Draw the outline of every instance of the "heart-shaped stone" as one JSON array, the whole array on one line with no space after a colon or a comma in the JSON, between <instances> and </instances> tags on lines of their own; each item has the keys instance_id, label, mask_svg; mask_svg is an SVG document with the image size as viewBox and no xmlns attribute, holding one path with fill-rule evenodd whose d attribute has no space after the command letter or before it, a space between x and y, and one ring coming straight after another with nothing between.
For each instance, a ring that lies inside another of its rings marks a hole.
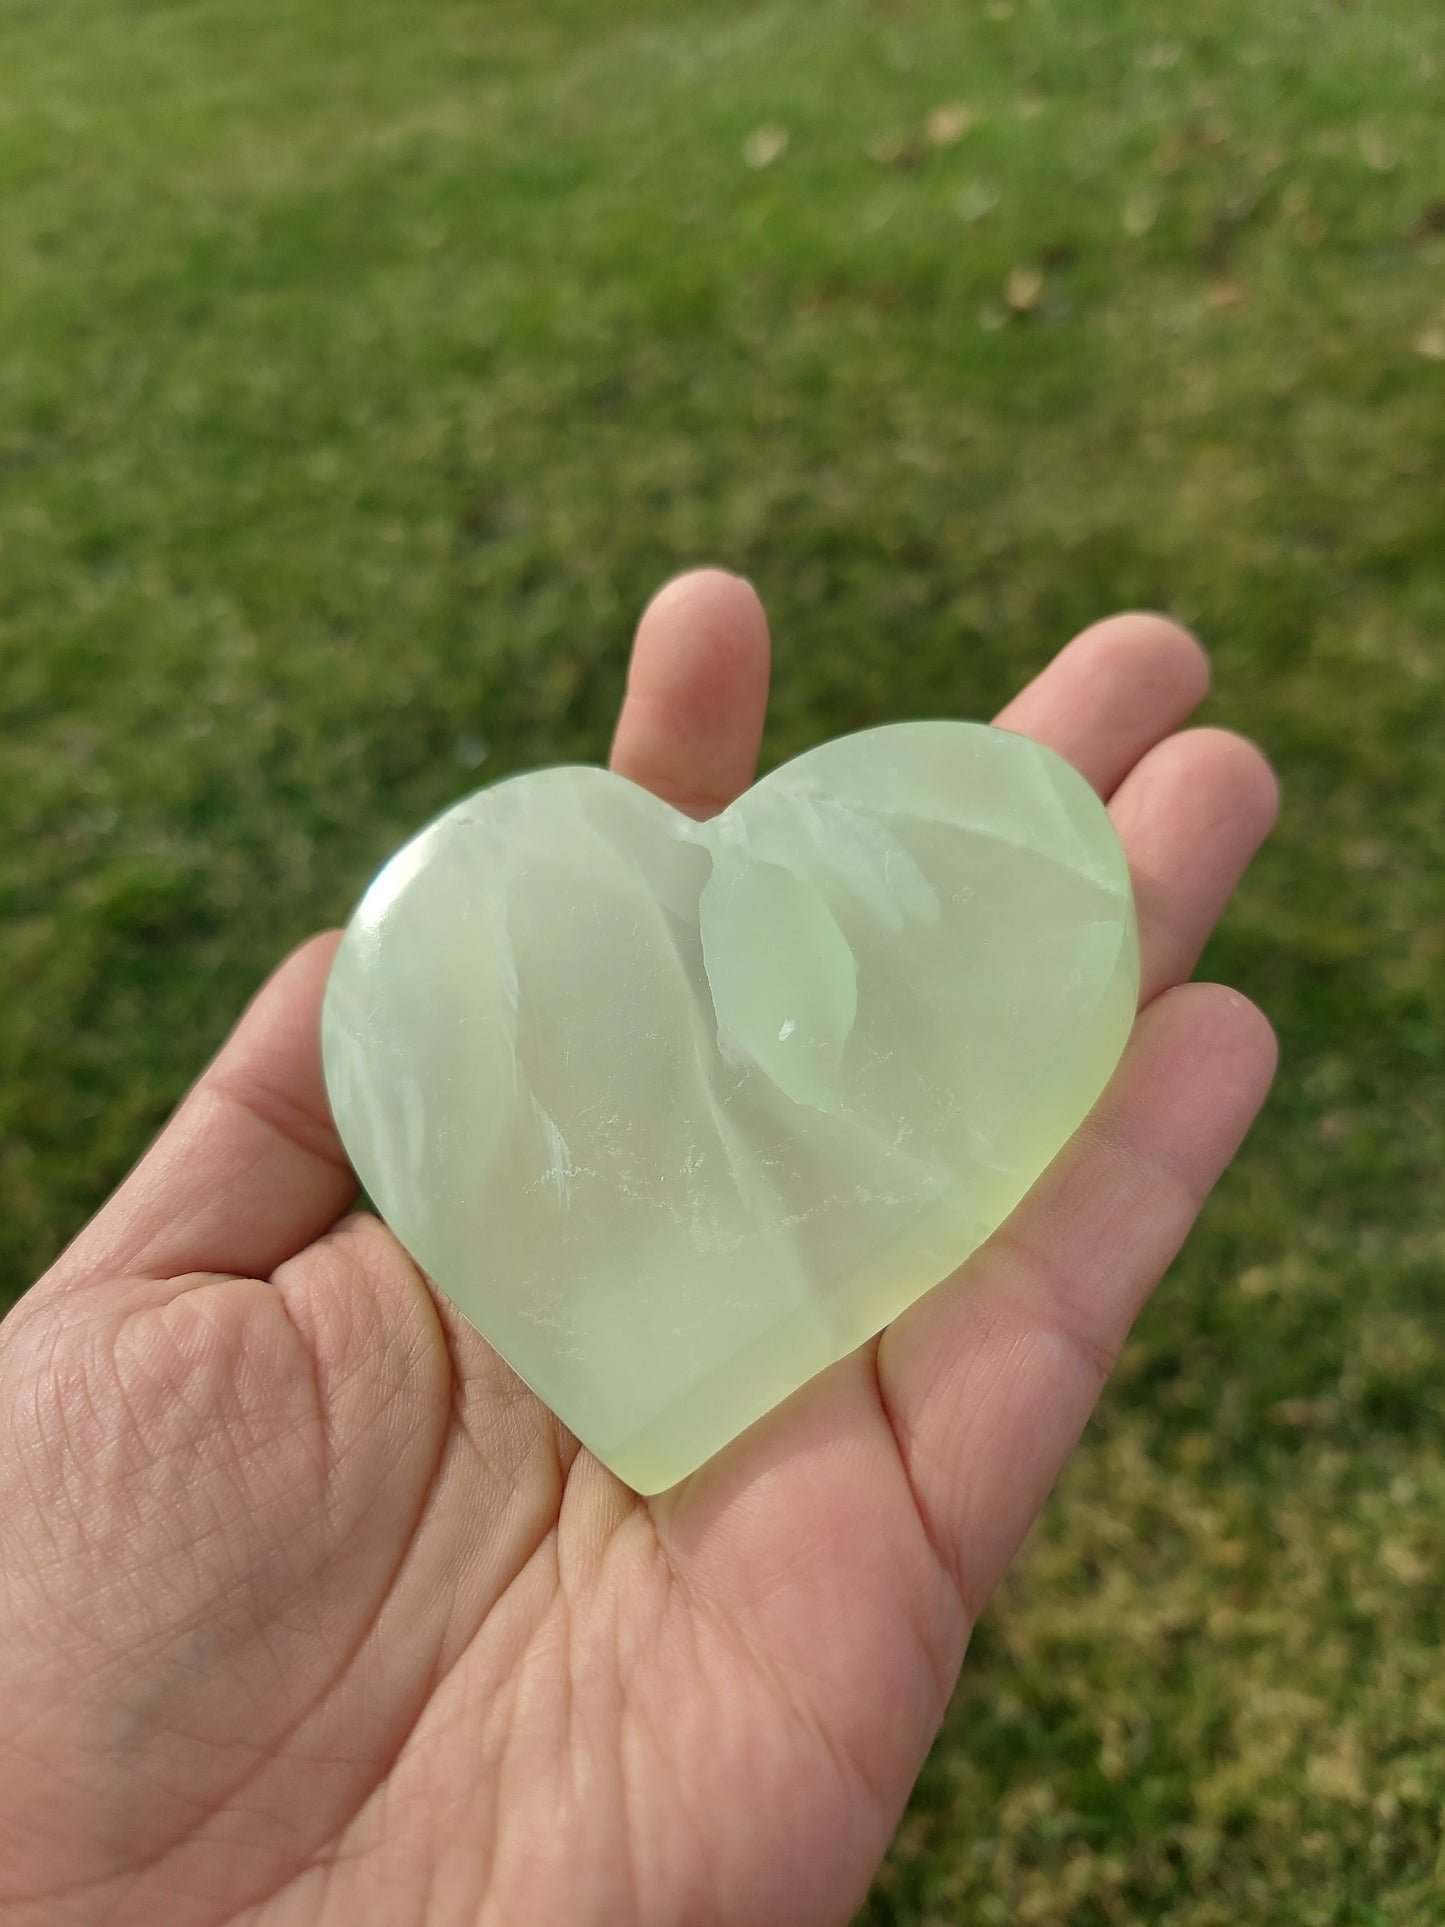
<instances>
[{"instance_id":1,"label":"heart-shaped stone","mask_svg":"<svg viewBox=\"0 0 1445 1927\"><path fill-rule=\"evenodd\" d=\"M351 919L328 985L322 1023L326 1081L341 1138L369 1195L416 1261L590 1449L642 1493L671 1485L807 1379L869 1337L955 1267L1001 1223L1086 1115L1122 1053L1137 999L1137 943L1127 862L1101 802L1073 768L1038 744L980 724L920 721L827 742L775 771L714 820L695 823L626 780L592 767L558 767L506 780L455 805L404 847L380 873Z\"/></svg>"}]
</instances>

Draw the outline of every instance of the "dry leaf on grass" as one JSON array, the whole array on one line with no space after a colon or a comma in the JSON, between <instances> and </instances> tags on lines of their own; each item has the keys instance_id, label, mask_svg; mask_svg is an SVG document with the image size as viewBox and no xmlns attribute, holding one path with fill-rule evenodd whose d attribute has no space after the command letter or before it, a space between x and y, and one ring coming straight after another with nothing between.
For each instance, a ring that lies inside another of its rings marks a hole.
<instances>
[{"instance_id":1,"label":"dry leaf on grass","mask_svg":"<svg viewBox=\"0 0 1445 1927\"><path fill-rule=\"evenodd\" d=\"M789 143L789 136L786 129L776 125L763 125L749 135L743 146L743 158L746 165L753 170L762 170L774 164L786 154Z\"/></svg>"},{"instance_id":2,"label":"dry leaf on grass","mask_svg":"<svg viewBox=\"0 0 1445 1927\"><path fill-rule=\"evenodd\" d=\"M1043 289L1044 277L1036 267L1020 265L1012 268L1005 284L1004 297L1007 308L1014 314L1030 313L1036 307Z\"/></svg>"},{"instance_id":3,"label":"dry leaf on grass","mask_svg":"<svg viewBox=\"0 0 1445 1927\"><path fill-rule=\"evenodd\" d=\"M947 147L955 145L970 131L977 119L974 110L961 101L938 105L927 115L924 124L924 135L928 142L935 147Z\"/></svg>"}]
</instances>

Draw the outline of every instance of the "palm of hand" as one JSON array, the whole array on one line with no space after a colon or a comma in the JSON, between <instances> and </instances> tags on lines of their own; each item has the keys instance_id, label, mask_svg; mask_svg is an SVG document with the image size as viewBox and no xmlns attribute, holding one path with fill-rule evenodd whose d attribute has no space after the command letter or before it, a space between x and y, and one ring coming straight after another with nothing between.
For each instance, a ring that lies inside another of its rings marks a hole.
<instances>
[{"instance_id":1,"label":"palm of hand","mask_svg":"<svg viewBox=\"0 0 1445 1927\"><path fill-rule=\"evenodd\" d=\"M277 975L139 1172L0 1330L0 1494L0 1917L52 1921L831 1921L846 1918L878 1863L949 1694L972 1620L1045 1496L1130 1322L1263 1096L1272 1066L1267 1029L1233 993L1178 983L1272 816L1273 784L1254 750L1217 732L1169 735L1203 690L1198 650L1169 625L1143 617L1100 626L1068 649L1002 719L1061 747L1109 794L1136 871L1148 1009L1098 1113L999 1236L961 1274L668 1495L642 1502L594 1462L423 1280L386 1229L357 1214L318 1084L314 1021L332 940L312 944ZM710 574L674 584L645 618L613 761L681 805L716 808L749 781L766 689L766 630L747 590Z\"/></svg>"}]
</instances>

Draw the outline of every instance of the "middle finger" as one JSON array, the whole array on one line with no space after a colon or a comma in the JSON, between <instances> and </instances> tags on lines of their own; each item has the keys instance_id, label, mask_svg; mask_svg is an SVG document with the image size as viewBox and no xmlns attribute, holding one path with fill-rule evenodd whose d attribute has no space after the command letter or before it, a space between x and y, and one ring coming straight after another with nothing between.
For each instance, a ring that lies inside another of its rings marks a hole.
<instances>
[{"instance_id":1,"label":"middle finger","mask_svg":"<svg viewBox=\"0 0 1445 1927\"><path fill-rule=\"evenodd\" d=\"M1099 622L1077 636L995 719L997 726L1039 741L1068 759L1106 799L1148 750L1182 724L1208 691L1209 665L1202 647L1184 630L1162 616L1131 612Z\"/></svg>"}]
</instances>

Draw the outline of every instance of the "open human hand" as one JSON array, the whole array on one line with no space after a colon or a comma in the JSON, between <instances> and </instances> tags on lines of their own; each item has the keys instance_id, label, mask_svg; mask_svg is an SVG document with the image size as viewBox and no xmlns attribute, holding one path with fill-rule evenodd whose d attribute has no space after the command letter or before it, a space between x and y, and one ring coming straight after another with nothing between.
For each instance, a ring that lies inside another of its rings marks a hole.
<instances>
[{"instance_id":1,"label":"open human hand","mask_svg":"<svg viewBox=\"0 0 1445 1927\"><path fill-rule=\"evenodd\" d=\"M1256 749L1214 729L1177 733L1208 682L1200 648L1168 621L1136 614L1101 623L1070 644L998 719L1065 754L1105 796L1132 863L1142 933L1141 1013L1123 1062L1092 1117L1007 1223L956 1275L668 1493L643 1501L608 1474L441 1300L383 1225L361 1213L320 1081L317 1011L336 938L320 937L281 966L127 1183L0 1327L0 1922L165 1927L245 1922L446 1927L619 1923L801 1927L847 1920L881 1859L948 1699L975 1618L1055 1481L1128 1329L1265 1096L1275 1056L1269 1026L1240 995L1182 981L1275 812L1275 783ZM697 816L718 811L751 782L768 688L767 623L746 584L706 571L664 589L640 624L612 766Z\"/></svg>"}]
</instances>

